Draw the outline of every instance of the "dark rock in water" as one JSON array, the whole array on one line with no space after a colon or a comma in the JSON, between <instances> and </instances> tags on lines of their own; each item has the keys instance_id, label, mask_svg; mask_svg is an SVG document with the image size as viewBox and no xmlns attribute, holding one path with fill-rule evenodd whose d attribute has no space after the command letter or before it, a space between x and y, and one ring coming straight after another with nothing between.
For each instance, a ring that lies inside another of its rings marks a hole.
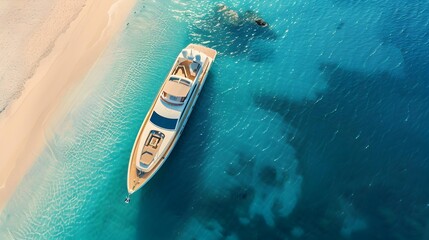
<instances>
[{"instance_id":1,"label":"dark rock in water","mask_svg":"<svg viewBox=\"0 0 429 240\"><path fill-rule=\"evenodd\" d=\"M254 191L246 186L242 186L235 189L231 192L233 197L235 196L235 200L237 201L242 203L244 201L250 201L253 199L254 195Z\"/></svg>"},{"instance_id":2,"label":"dark rock in water","mask_svg":"<svg viewBox=\"0 0 429 240\"><path fill-rule=\"evenodd\" d=\"M269 25L265 20L258 16L258 14L256 12L249 10L245 12L244 17L246 21L255 23L259 26L263 27L267 27Z\"/></svg>"},{"instance_id":3,"label":"dark rock in water","mask_svg":"<svg viewBox=\"0 0 429 240\"><path fill-rule=\"evenodd\" d=\"M246 199L248 196L247 192L241 192L240 194L239 192L239 197L242 199Z\"/></svg>"},{"instance_id":4,"label":"dark rock in water","mask_svg":"<svg viewBox=\"0 0 429 240\"><path fill-rule=\"evenodd\" d=\"M337 30L341 30L343 27L345 23L344 22L340 22L337 26L336 28Z\"/></svg>"},{"instance_id":5,"label":"dark rock in water","mask_svg":"<svg viewBox=\"0 0 429 240\"><path fill-rule=\"evenodd\" d=\"M262 168L261 173L260 171L259 176L262 182L268 185L274 186L277 182L277 174L276 169L270 166L265 166L267 167Z\"/></svg>"},{"instance_id":6,"label":"dark rock in water","mask_svg":"<svg viewBox=\"0 0 429 240\"><path fill-rule=\"evenodd\" d=\"M261 17L260 18L256 12L249 10L244 13L244 16L243 14L239 14L238 12L231 9L227 6L224 4L218 4L216 10L216 12L221 13L224 20L225 21L236 26L243 25L246 23L255 23L259 26L263 27L267 27L269 24L264 20Z\"/></svg>"},{"instance_id":7,"label":"dark rock in water","mask_svg":"<svg viewBox=\"0 0 429 240\"><path fill-rule=\"evenodd\" d=\"M213 7L212 11L208 12L200 21L194 21L192 25L193 37L192 41L201 42L210 42L210 45L216 48L220 54L237 55L246 54L251 61L259 62L263 61L270 56L273 52L272 50L267 51L265 47L267 40L277 40L277 34L265 20L254 11L243 11L232 9L228 6L224 4L218 4ZM267 27L260 26L256 21L263 25L266 25ZM236 172L232 168L230 173ZM264 47L259 46L262 44Z\"/></svg>"},{"instance_id":8,"label":"dark rock in water","mask_svg":"<svg viewBox=\"0 0 429 240\"><path fill-rule=\"evenodd\" d=\"M256 24L262 27L267 27L268 25L269 24L262 19L258 19L254 21L256 22Z\"/></svg>"},{"instance_id":9,"label":"dark rock in water","mask_svg":"<svg viewBox=\"0 0 429 240\"><path fill-rule=\"evenodd\" d=\"M238 26L240 23L240 18L237 12L233 10L228 8L225 4L218 4L217 7L217 13L220 13L220 17L222 20L223 21L232 25Z\"/></svg>"}]
</instances>

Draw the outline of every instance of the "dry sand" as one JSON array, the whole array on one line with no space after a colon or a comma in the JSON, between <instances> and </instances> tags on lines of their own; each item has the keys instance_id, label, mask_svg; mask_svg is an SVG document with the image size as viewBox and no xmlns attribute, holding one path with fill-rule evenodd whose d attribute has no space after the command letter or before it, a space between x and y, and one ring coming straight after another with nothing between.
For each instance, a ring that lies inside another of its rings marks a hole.
<instances>
[{"instance_id":1,"label":"dry sand","mask_svg":"<svg viewBox=\"0 0 429 240\"><path fill-rule=\"evenodd\" d=\"M0 113L0 213L18 185L22 179L39 155L49 135L47 131L60 112L59 106L67 94L81 81L111 40L124 26L125 21L136 0L42 0L36 1L22 0L0 1L0 44L2 48L0 52L0 78L2 82L3 90L0 85L0 92L3 98L16 99ZM26 83L22 85L23 91L19 91L21 81Z\"/></svg>"}]
</instances>

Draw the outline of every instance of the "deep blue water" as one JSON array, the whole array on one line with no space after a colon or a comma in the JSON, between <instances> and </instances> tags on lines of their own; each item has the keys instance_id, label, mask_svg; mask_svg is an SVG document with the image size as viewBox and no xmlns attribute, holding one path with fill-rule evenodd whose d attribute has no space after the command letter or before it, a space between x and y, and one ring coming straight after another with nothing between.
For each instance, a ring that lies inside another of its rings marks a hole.
<instances>
[{"instance_id":1,"label":"deep blue water","mask_svg":"<svg viewBox=\"0 0 429 240\"><path fill-rule=\"evenodd\" d=\"M261 28L251 22L235 22L211 1L186 1L139 2L120 36L97 64L81 87L87 91L88 98L76 100L68 115L53 132L53 137L5 210L0 216L0 239L325 239L429 239L429 123L429 1L314 0L292 1L224 1L242 19L248 10L270 22L270 28ZM215 48L220 53L210 72L204 89L182 136L174 151L157 175L140 191L134 195L129 206L123 203L126 192L126 175L129 155L138 129L164 78L179 51L190 42L200 43Z\"/></svg>"}]
</instances>

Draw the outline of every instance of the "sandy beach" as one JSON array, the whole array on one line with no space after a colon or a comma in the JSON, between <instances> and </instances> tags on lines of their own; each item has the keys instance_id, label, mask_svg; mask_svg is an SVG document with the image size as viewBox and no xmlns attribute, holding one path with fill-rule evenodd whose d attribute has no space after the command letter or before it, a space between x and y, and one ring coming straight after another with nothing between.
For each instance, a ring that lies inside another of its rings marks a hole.
<instances>
[{"instance_id":1,"label":"sandy beach","mask_svg":"<svg viewBox=\"0 0 429 240\"><path fill-rule=\"evenodd\" d=\"M43 0L37 1L17 0L10 3L0 2L0 53L2 57L0 61L0 170L0 213L18 185L36 159L49 137L49 128L57 118L59 114L66 114L58 108L63 100L84 77L117 33L124 28L126 19L135 3L135 0L108 0L98 1L94 0L54 1Z\"/></svg>"}]
</instances>

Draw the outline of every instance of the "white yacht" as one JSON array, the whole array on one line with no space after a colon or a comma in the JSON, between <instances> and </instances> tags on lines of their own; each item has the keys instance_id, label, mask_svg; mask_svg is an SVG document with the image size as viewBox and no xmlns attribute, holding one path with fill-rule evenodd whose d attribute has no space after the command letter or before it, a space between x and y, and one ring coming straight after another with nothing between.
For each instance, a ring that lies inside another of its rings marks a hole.
<instances>
[{"instance_id":1,"label":"white yacht","mask_svg":"<svg viewBox=\"0 0 429 240\"><path fill-rule=\"evenodd\" d=\"M128 196L125 201L128 203L130 200L129 196L139 189L152 178L166 160L177 142L185 126L204 84L209 70L217 54L215 50L200 45L190 44L180 53L162 86L142 124L137 136L131 153L128 170L127 186L128 190Z\"/></svg>"}]
</instances>

